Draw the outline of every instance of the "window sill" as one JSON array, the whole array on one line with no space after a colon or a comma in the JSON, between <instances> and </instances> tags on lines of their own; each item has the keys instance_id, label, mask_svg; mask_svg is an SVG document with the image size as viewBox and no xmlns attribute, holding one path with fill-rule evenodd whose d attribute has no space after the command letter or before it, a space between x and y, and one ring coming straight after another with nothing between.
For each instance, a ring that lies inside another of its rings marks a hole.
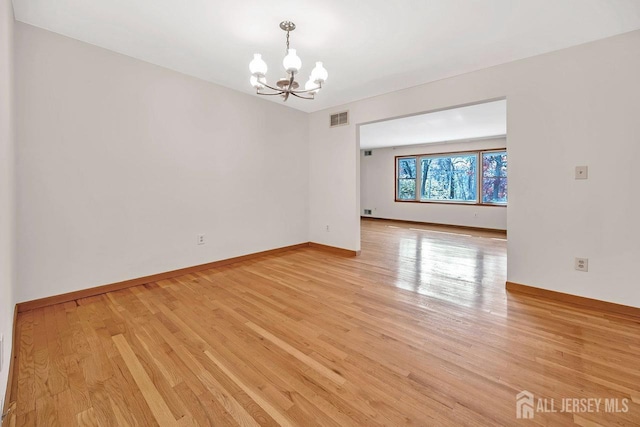
<instances>
[{"instance_id":1,"label":"window sill","mask_svg":"<svg viewBox=\"0 0 640 427\"><path fill-rule=\"evenodd\" d=\"M401 203L409 203L428 204L451 205L458 205L480 207L488 206L491 207L502 207L506 208L508 204L489 203L467 202L451 201L421 200L409 200L395 199L394 202Z\"/></svg>"}]
</instances>

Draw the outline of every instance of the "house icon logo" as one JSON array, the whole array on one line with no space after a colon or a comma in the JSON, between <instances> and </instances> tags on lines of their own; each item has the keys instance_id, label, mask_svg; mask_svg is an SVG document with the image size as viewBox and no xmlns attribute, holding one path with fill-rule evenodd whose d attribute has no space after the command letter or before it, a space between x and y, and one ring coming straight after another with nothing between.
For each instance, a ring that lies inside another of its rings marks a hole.
<instances>
[{"instance_id":1,"label":"house icon logo","mask_svg":"<svg viewBox=\"0 0 640 427\"><path fill-rule=\"evenodd\" d=\"M516 395L516 415L517 419L533 419L534 415L534 398L533 394L525 390Z\"/></svg>"}]
</instances>

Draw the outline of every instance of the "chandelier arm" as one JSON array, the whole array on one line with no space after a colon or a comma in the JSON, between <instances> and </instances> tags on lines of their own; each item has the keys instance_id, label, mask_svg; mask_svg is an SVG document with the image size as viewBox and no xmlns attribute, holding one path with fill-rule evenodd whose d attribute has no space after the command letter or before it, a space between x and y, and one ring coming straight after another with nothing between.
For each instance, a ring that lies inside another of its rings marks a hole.
<instances>
[{"instance_id":1,"label":"chandelier arm","mask_svg":"<svg viewBox=\"0 0 640 427\"><path fill-rule=\"evenodd\" d=\"M299 90L297 91L293 90L290 92L294 93L303 94L311 92L314 92L319 90L322 89L322 84L319 84L318 87L311 89Z\"/></svg>"},{"instance_id":2,"label":"chandelier arm","mask_svg":"<svg viewBox=\"0 0 640 427\"><path fill-rule=\"evenodd\" d=\"M281 90L283 89L273 87L265 83L263 83L263 87L264 86L272 90L277 92L284 93L285 91Z\"/></svg>"},{"instance_id":3,"label":"chandelier arm","mask_svg":"<svg viewBox=\"0 0 640 427\"><path fill-rule=\"evenodd\" d=\"M258 95L267 96L276 96L281 95L285 92L273 93L265 93L257 92Z\"/></svg>"},{"instance_id":4,"label":"chandelier arm","mask_svg":"<svg viewBox=\"0 0 640 427\"><path fill-rule=\"evenodd\" d=\"M316 88L305 90L292 90L291 93L294 94L304 94L317 91L318 90L322 88L318 87Z\"/></svg>"},{"instance_id":5,"label":"chandelier arm","mask_svg":"<svg viewBox=\"0 0 640 427\"><path fill-rule=\"evenodd\" d=\"M294 92L291 92L291 95L302 99L311 100L315 99L313 95L310 97L301 96L301 95Z\"/></svg>"}]
</instances>

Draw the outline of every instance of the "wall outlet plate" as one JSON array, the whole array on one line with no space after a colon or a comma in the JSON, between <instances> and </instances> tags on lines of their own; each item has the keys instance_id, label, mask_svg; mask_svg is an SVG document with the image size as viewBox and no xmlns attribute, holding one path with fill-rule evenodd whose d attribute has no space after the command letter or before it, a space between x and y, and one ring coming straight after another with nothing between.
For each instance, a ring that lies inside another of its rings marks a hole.
<instances>
[{"instance_id":1,"label":"wall outlet plate","mask_svg":"<svg viewBox=\"0 0 640 427\"><path fill-rule=\"evenodd\" d=\"M575 258L575 270L583 272L588 272L588 259L586 258Z\"/></svg>"},{"instance_id":2,"label":"wall outlet plate","mask_svg":"<svg viewBox=\"0 0 640 427\"><path fill-rule=\"evenodd\" d=\"M197 236L197 245L204 245L205 243L205 236L204 234L200 234L198 235Z\"/></svg>"},{"instance_id":3,"label":"wall outlet plate","mask_svg":"<svg viewBox=\"0 0 640 427\"><path fill-rule=\"evenodd\" d=\"M588 179L588 166L576 166L575 171L575 179Z\"/></svg>"}]
</instances>

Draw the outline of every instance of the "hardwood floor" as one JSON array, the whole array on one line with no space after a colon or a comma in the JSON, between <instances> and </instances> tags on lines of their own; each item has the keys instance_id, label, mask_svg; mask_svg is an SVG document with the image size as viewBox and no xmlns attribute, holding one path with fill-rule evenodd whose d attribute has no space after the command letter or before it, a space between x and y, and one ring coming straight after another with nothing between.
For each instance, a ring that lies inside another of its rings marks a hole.
<instances>
[{"instance_id":1,"label":"hardwood floor","mask_svg":"<svg viewBox=\"0 0 640 427\"><path fill-rule=\"evenodd\" d=\"M182 426L201 425L366 426L433 425L640 425L640 320L505 292L506 241L499 235L377 221L363 221L361 257L349 258L306 248L19 314L17 329L19 344L13 392L17 398L16 425ZM516 420L516 394L526 390L559 411L564 398L605 398L625 400L627 412L607 413L602 401L598 413L537 412L531 420Z\"/></svg>"}]
</instances>

